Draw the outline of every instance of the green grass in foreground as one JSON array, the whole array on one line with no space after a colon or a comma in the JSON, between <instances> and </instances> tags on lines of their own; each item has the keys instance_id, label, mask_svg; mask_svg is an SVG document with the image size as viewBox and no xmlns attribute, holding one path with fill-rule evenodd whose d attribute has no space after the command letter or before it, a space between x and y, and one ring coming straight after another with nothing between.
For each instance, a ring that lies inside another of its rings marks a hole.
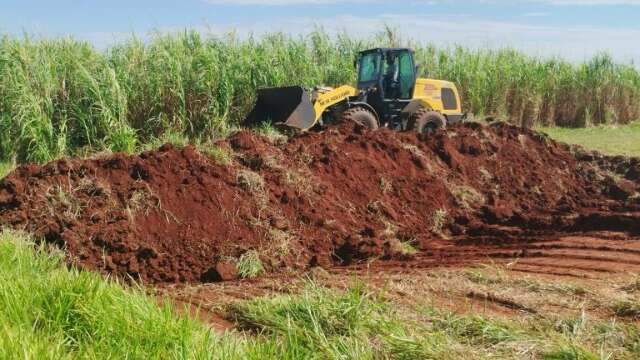
<instances>
[{"instance_id":1,"label":"green grass in foreground","mask_svg":"<svg viewBox=\"0 0 640 360\"><path fill-rule=\"evenodd\" d=\"M577 129L571 128L541 128L537 129L548 134L553 138L560 141L572 144L577 144L589 149L597 150L606 154L615 155L636 156L640 156L640 122L636 122L629 125L619 126L601 126L589 128L581 128Z\"/></svg>"},{"instance_id":2,"label":"green grass in foreground","mask_svg":"<svg viewBox=\"0 0 640 360\"><path fill-rule=\"evenodd\" d=\"M127 288L89 272L81 272L64 266L60 252L36 247L27 235L6 231L0 234L0 358L59 359L83 358L272 359L430 359L527 358L560 359L637 358L640 354L640 329L635 325L614 321L610 322L590 321L585 317L556 321L531 317L516 321L497 320L478 316L453 314L425 306L408 311L360 284L340 293L310 284L299 294L264 297L237 303L229 308L229 316L235 319L241 331L221 335L214 333L201 323L176 314L170 305L161 306L139 288Z\"/></svg>"},{"instance_id":3,"label":"green grass in foreground","mask_svg":"<svg viewBox=\"0 0 640 360\"><path fill-rule=\"evenodd\" d=\"M160 307L140 290L133 289L126 291L118 284L103 280L99 275L70 269L63 265L61 254L52 254L43 248L35 250L27 236L10 232L0 234L0 317L2 321L0 328L0 358L60 359L71 358L189 358L203 355L210 351L223 354L231 348L219 342L204 327L189 319L174 317L169 306Z\"/></svg>"}]
</instances>

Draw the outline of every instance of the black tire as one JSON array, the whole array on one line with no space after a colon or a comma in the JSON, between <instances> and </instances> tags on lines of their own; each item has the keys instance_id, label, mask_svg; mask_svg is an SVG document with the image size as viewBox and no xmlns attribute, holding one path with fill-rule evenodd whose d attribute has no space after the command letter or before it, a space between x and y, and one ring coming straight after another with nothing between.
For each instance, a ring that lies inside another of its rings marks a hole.
<instances>
[{"instance_id":1,"label":"black tire","mask_svg":"<svg viewBox=\"0 0 640 360\"><path fill-rule=\"evenodd\" d=\"M446 129L446 118L441 114L435 111L427 109L420 109L410 119L408 128L422 134L430 134L434 132L439 129Z\"/></svg>"},{"instance_id":2,"label":"black tire","mask_svg":"<svg viewBox=\"0 0 640 360\"><path fill-rule=\"evenodd\" d=\"M377 119L374 113L367 108L359 106L354 107L344 111L341 117L341 122L352 122L361 125L370 129L377 129L379 126Z\"/></svg>"}]
</instances>

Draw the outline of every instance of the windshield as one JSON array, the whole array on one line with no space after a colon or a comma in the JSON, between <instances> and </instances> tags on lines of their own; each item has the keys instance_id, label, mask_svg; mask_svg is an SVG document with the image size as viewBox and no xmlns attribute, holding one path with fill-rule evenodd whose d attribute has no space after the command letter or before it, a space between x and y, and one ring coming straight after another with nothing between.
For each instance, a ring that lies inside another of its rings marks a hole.
<instances>
[{"instance_id":1,"label":"windshield","mask_svg":"<svg viewBox=\"0 0 640 360\"><path fill-rule=\"evenodd\" d=\"M369 82L378 80L380 70L381 54L377 52L366 54L360 58L359 71L359 76L358 78L360 83L365 82Z\"/></svg>"}]
</instances>

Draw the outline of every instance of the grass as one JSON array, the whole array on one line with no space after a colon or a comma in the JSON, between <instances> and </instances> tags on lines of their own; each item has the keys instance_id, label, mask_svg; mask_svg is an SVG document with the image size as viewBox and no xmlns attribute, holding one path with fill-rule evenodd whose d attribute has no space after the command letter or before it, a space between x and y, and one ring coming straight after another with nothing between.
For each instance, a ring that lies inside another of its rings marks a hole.
<instances>
[{"instance_id":1,"label":"grass","mask_svg":"<svg viewBox=\"0 0 640 360\"><path fill-rule=\"evenodd\" d=\"M15 166L13 163L9 162L4 162L6 163L0 162L0 179L4 178L4 177L12 171L15 167Z\"/></svg>"},{"instance_id":2,"label":"grass","mask_svg":"<svg viewBox=\"0 0 640 360\"><path fill-rule=\"evenodd\" d=\"M212 160L222 165L226 166L230 165L233 161L233 155L230 150L217 145L212 145L199 149L203 152Z\"/></svg>"},{"instance_id":3,"label":"grass","mask_svg":"<svg viewBox=\"0 0 640 360\"><path fill-rule=\"evenodd\" d=\"M445 209L436 209L432 214L430 218L431 229L432 233L441 235L448 220L448 211Z\"/></svg>"},{"instance_id":4,"label":"grass","mask_svg":"<svg viewBox=\"0 0 640 360\"><path fill-rule=\"evenodd\" d=\"M255 172L250 170L245 170L243 169L238 171L237 180L238 186L244 190L256 194L262 192L264 189L264 180L261 175Z\"/></svg>"},{"instance_id":5,"label":"grass","mask_svg":"<svg viewBox=\"0 0 640 360\"><path fill-rule=\"evenodd\" d=\"M384 292L375 292L361 284L352 285L345 291L334 291L309 283L301 292L294 295L267 296L233 304L229 307L228 314L241 329L257 336L281 340L287 349L296 349L296 358L327 359L347 358L352 359L472 359L495 358L518 359L590 359L611 358L632 359L638 356L638 325L589 320L585 317L561 319L556 321L543 318L528 318L515 321L471 314L458 314L428 305L409 311L385 298Z\"/></svg>"},{"instance_id":6,"label":"grass","mask_svg":"<svg viewBox=\"0 0 640 360\"><path fill-rule=\"evenodd\" d=\"M345 34L333 37L319 30L306 36L294 37L278 33L240 39L233 35L211 36L188 30L177 34L158 34L147 42L133 37L100 52L86 42L69 39L41 39L26 35L22 37L4 36L0 40L0 162L17 157L18 162L43 162L70 155L106 151L132 152L166 141L178 144L210 142L236 128L254 103L256 88L297 84L305 86L350 84L355 81L354 58L357 52L366 48L384 46L409 46L415 48L421 75L451 80L459 85L465 110L478 115L492 115L520 125L586 126L604 124L625 124L640 118L640 74L633 65L615 63L607 54L600 54L583 63L575 64L561 59L532 57L512 49L469 49L460 47L444 48L402 40L392 28L364 39L355 38ZM276 142L286 139L266 127L263 132Z\"/></svg>"},{"instance_id":7,"label":"grass","mask_svg":"<svg viewBox=\"0 0 640 360\"><path fill-rule=\"evenodd\" d=\"M469 186L454 186L451 191L452 194L455 198L458 205L467 210L472 210L485 204L485 199L483 195L475 189Z\"/></svg>"},{"instance_id":8,"label":"grass","mask_svg":"<svg viewBox=\"0 0 640 360\"><path fill-rule=\"evenodd\" d=\"M266 137L271 143L277 144L281 144L287 141L287 136L270 124L265 122L255 127L255 131L260 134Z\"/></svg>"},{"instance_id":9,"label":"grass","mask_svg":"<svg viewBox=\"0 0 640 360\"><path fill-rule=\"evenodd\" d=\"M391 245L396 247L395 251L399 253L401 255L410 256L414 255L419 251L408 241L402 241L399 240Z\"/></svg>"},{"instance_id":10,"label":"grass","mask_svg":"<svg viewBox=\"0 0 640 360\"><path fill-rule=\"evenodd\" d=\"M413 333L393 315L391 307L362 286L354 286L342 294L310 285L300 295L269 298L261 298L232 306L229 312L241 328L265 336L282 339L288 348L296 348L296 358L319 359L329 359L348 358L353 359L396 358L416 359L421 358L446 357L446 352L452 350L442 338L420 337Z\"/></svg>"},{"instance_id":11,"label":"grass","mask_svg":"<svg viewBox=\"0 0 640 360\"><path fill-rule=\"evenodd\" d=\"M133 191L126 200L126 211L131 222L135 220L136 215L139 213L143 213L147 215L154 209L160 210L161 206L159 198L148 188L138 189Z\"/></svg>"},{"instance_id":12,"label":"grass","mask_svg":"<svg viewBox=\"0 0 640 360\"><path fill-rule=\"evenodd\" d=\"M261 274L264 270L264 268L261 260L260 260L258 252L254 250L251 250L241 255L236 264L238 275L242 278L253 278Z\"/></svg>"},{"instance_id":13,"label":"grass","mask_svg":"<svg viewBox=\"0 0 640 360\"><path fill-rule=\"evenodd\" d=\"M29 237L23 234L5 231L0 234L0 316L3 320L0 329L0 358L66 359L77 358L188 358L206 355L208 351L221 345L206 328L187 318L174 317L171 305L158 306L156 302L138 289L124 290L118 283L103 280L99 275L67 268L62 263L62 255L57 252L50 253L46 248L35 248Z\"/></svg>"},{"instance_id":14,"label":"grass","mask_svg":"<svg viewBox=\"0 0 640 360\"><path fill-rule=\"evenodd\" d=\"M640 122L635 122L628 125L621 125L617 126L613 125L601 126L581 129L559 128L541 128L537 129L546 133L556 140L572 144L577 144L593 150L597 150L603 153L613 155L640 156Z\"/></svg>"},{"instance_id":15,"label":"grass","mask_svg":"<svg viewBox=\"0 0 640 360\"><path fill-rule=\"evenodd\" d=\"M640 303L636 300L626 299L622 299L615 302L611 307L615 314L622 317L628 317L636 319L640 319Z\"/></svg>"},{"instance_id":16,"label":"grass","mask_svg":"<svg viewBox=\"0 0 640 360\"><path fill-rule=\"evenodd\" d=\"M63 186L57 185L48 189L46 196L49 204L51 215L59 211L65 218L76 220L78 219L83 209L82 205L73 192L68 190L66 192Z\"/></svg>"},{"instance_id":17,"label":"grass","mask_svg":"<svg viewBox=\"0 0 640 360\"><path fill-rule=\"evenodd\" d=\"M238 329L224 334L215 333L201 323L177 312L169 300L160 302L141 288L127 287L98 275L64 266L61 250L35 245L30 237L22 233L3 231L0 235L0 330L0 358L53 359L96 358L253 359L480 359L484 358L585 359L609 358L632 359L640 356L640 328L633 322L595 320L584 315L573 318L550 319L539 317L510 320L483 315L453 313L424 302L415 306L392 300L384 290L374 290L358 282L342 290L334 290L309 282L294 292L237 301L226 308L227 317L234 321Z\"/></svg>"}]
</instances>

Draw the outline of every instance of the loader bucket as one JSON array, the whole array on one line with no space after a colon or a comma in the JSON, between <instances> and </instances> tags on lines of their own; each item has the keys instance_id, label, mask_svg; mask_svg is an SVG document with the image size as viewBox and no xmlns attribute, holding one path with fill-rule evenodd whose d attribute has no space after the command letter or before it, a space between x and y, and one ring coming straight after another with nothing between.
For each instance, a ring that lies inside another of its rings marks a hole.
<instances>
[{"instance_id":1,"label":"loader bucket","mask_svg":"<svg viewBox=\"0 0 640 360\"><path fill-rule=\"evenodd\" d=\"M315 124L316 116L308 92L299 86L294 86L290 87L270 88L259 89L257 93L257 98L255 106L244 121L245 126L257 125L264 122L269 122L276 126L281 126L295 128L303 130L309 129Z\"/></svg>"}]
</instances>

